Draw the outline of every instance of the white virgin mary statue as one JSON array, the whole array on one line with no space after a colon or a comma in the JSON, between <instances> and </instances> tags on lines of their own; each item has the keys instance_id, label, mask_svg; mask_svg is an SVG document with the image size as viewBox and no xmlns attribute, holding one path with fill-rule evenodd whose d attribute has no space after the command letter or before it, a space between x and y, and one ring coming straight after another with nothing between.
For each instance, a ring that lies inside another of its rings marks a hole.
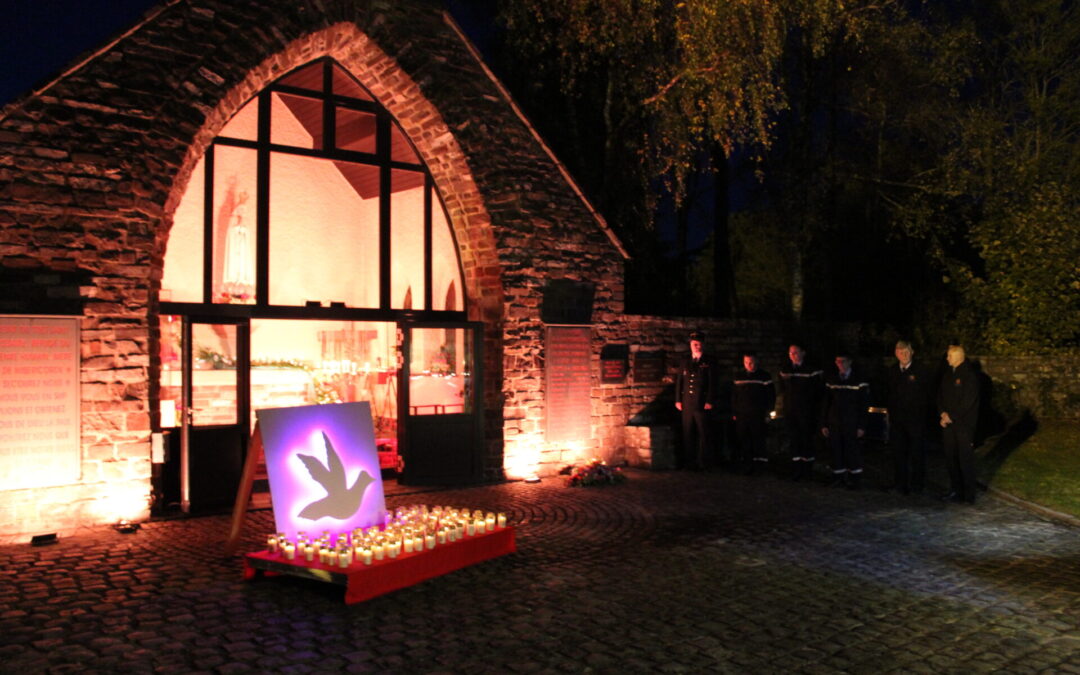
<instances>
[{"instance_id":1,"label":"white virgin mary statue","mask_svg":"<svg viewBox=\"0 0 1080 675\"><path fill-rule=\"evenodd\" d=\"M245 221L246 209L243 198L233 212L226 233L225 252L222 289L229 298L243 302L254 301L255 274L253 256L253 241L248 227Z\"/></svg>"}]
</instances>

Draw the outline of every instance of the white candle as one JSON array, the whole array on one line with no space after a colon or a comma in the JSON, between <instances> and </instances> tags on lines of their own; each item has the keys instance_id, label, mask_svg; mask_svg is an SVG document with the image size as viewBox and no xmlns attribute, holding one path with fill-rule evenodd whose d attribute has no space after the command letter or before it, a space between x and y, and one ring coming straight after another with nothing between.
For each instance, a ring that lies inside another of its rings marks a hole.
<instances>
[{"instance_id":1,"label":"white candle","mask_svg":"<svg viewBox=\"0 0 1080 675\"><path fill-rule=\"evenodd\" d=\"M270 536L267 540L267 544L268 552L272 554L277 553L278 549L278 541L276 536Z\"/></svg>"},{"instance_id":2,"label":"white candle","mask_svg":"<svg viewBox=\"0 0 1080 675\"><path fill-rule=\"evenodd\" d=\"M429 533L425 537L426 548L430 550L434 548L436 544L436 538L434 534Z\"/></svg>"},{"instance_id":3,"label":"white candle","mask_svg":"<svg viewBox=\"0 0 1080 675\"><path fill-rule=\"evenodd\" d=\"M380 542L376 542L372 548L372 552L375 560L383 560L384 556L384 545Z\"/></svg>"},{"instance_id":4,"label":"white candle","mask_svg":"<svg viewBox=\"0 0 1080 675\"><path fill-rule=\"evenodd\" d=\"M290 560L295 559L295 546L290 543L284 547L285 557Z\"/></svg>"},{"instance_id":5,"label":"white candle","mask_svg":"<svg viewBox=\"0 0 1080 675\"><path fill-rule=\"evenodd\" d=\"M447 543L447 533L445 529L439 529L436 536L438 544L443 544Z\"/></svg>"},{"instance_id":6,"label":"white candle","mask_svg":"<svg viewBox=\"0 0 1080 675\"><path fill-rule=\"evenodd\" d=\"M496 521L494 513L488 513L485 518L486 526L486 530L490 532L494 530Z\"/></svg>"},{"instance_id":7,"label":"white candle","mask_svg":"<svg viewBox=\"0 0 1080 675\"><path fill-rule=\"evenodd\" d=\"M506 527L507 522L507 518L505 513L497 513L497 527L502 528Z\"/></svg>"},{"instance_id":8,"label":"white candle","mask_svg":"<svg viewBox=\"0 0 1080 675\"><path fill-rule=\"evenodd\" d=\"M471 536L475 535L475 524L473 520L469 520L465 527L465 531L467 536Z\"/></svg>"},{"instance_id":9,"label":"white candle","mask_svg":"<svg viewBox=\"0 0 1080 675\"><path fill-rule=\"evenodd\" d=\"M315 548L311 545L304 545L304 557L307 562L313 562L314 556Z\"/></svg>"},{"instance_id":10,"label":"white candle","mask_svg":"<svg viewBox=\"0 0 1080 675\"><path fill-rule=\"evenodd\" d=\"M413 544L413 538L410 536L406 536L404 540L404 552L409 553L413 552L414 545Z\"/></svg>"},{"instance_id":11,"label":"white candle","mask_svg":"<svg viewBox=\"0 0 1080 675\"><path fill-rule=\"evenodd\" d=\"M339 564L341 568L347 568L352 562L352 551L349 549L343 549L338 556Z\"/></svg>"},{"instance_id":12,"label":"white candle","mask_svg":"<svg viewBox=\"0 0 1080 675\"><path fill-rule=\"evenodd\" d=\"M365 548L360 550L360 559L364 565L371 565L373 560L373 554L371 549Z\"/></svg>"},{"instance_id":13,"label":"white candle","mask_svg":"<svg viewBox=\"0 0 1080 675\"><path fill-rule=\"evenodd\" d=\"M326 555L326 563L332 566L337 565L338 561L338 554L336 550L329 550Z\"/></svg>"}]
</instances>

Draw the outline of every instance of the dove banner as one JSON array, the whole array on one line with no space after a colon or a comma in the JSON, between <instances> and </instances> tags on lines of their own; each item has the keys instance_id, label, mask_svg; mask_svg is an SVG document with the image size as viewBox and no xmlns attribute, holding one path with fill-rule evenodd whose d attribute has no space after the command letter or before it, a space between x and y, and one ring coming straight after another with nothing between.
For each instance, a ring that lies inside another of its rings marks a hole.
<instances>
[{"instance_id":1,"label":"dove banner","mask_svg":"<svg viewBox=\"0 0 1080 675\"><path fill-rule=\"evenodd\" d=\"M382 523L385 516L385 501L369 402L347 403L257 410L256 415L263 443L272 504L277 530L288 533L328 530L347 531Z\"/></svg>"}]
</instances>

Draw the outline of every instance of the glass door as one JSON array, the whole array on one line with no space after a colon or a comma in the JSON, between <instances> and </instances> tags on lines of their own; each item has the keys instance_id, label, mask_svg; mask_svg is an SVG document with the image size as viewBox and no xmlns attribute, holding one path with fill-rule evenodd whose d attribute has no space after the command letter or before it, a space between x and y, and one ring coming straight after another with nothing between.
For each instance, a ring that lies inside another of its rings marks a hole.
<instances>
[{"instance_id":1,"label":"glass door","mask_svg":"<svg viewBox=\"0 0 1080 675\"><path fill-rule=\"evenodd\" d=\"M482 479L482 323L441 324L401 323L401 352L399 418L405 422L399 430L399 446L404 464L400 483L414 485L446 485L476 483Z\"/></svg>"},{"instance_id":2,"label":"glass door","mask_svg":"<svg viewBox=\"0 0 1080 675\"><path fill-rule=\"evenodd\" d=\"M180 479L181 507L184 512L211 510L231 506L234 502L242 470L248 435L249 329L245 319L204 321L186 317L183 326L183 387L180 442Z\"/></svg>"}]
</instances>

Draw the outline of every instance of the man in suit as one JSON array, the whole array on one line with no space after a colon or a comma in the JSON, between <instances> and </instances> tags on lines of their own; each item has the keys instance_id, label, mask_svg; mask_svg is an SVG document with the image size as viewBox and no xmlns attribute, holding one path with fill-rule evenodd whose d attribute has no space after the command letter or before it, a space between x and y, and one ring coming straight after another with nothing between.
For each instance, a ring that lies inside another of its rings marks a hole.
<instances>
[{"instance_id":1,"label":"man in suit","mask_svg":"<svg viewBox=\"0 0 1080 675\"><path fill-rule=\"evenodd\" d=\"M896 342L895 353L897 363L887 371L887 404L889 432L889 444L894 460L894 479L893 488L904 494L914 493L919 494L923 491L925 483L926 451L926 425L929 414L931 393L929 372L922 364L914 360L914 350L909 342L903 340Z\"/></svg>"},{"instance_id":2,"label":"man in suit","mask_svg":"<svg viewBox=\"0 0 1080 675\"><path fill-rule=\"evenodd\" d=\"M712 441L710 412L716 404L717 382L718 373L712 358L704 352L704 336L697 331L689 336L690 355L683 360L676 377L675 387L676 407L681 412L683 436L681 452L677 458L677 467L703 471Z\"/></svg>"},{"instance_id":3,"label":"man in suit","mask_svg":"<svg viewBox=\"0 0 1080 675\"><path fill-rule=\"evenodd\" d=\"M974 437L978 416L980 393L976 372L966 357L963 347L958 344L948 346L947 356L948 368L941 381L938 396L939 423L943 429L943 447L950 479L951 492L946 497L952 501L974 504L976 495L976 484L974 449Z\"/></svg>"}]
</instances>

